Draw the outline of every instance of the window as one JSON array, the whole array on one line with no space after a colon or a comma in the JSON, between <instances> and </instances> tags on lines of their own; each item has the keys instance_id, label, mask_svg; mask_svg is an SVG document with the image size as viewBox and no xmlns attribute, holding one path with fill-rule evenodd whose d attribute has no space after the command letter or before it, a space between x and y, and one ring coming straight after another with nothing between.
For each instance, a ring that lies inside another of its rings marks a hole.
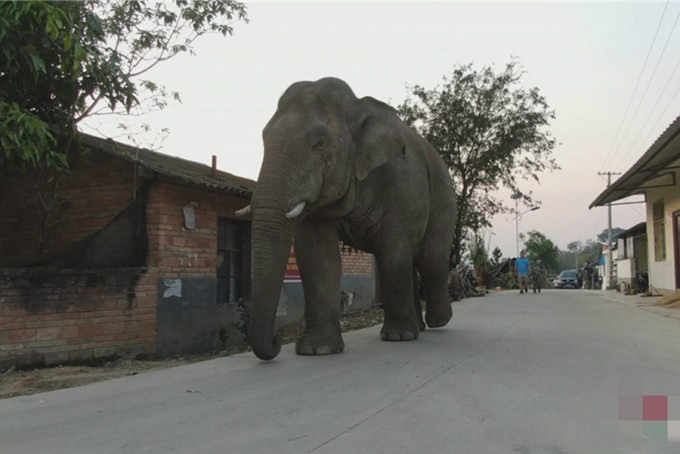
<instances>
[{"instance_id":1,"label":"window","mask_svg":"<svg viewBox=\"0 0 680 454\"><path fill-rule=\"evenodd\" d=\"M620 237L617 240L618 259L621 260L628 258L626 251L626 242L624 238Z\"/></svg>"},{"instance_id":2,"label":"window","mask_svg":"<svg viewBox=\"0 0 680 454\"><path fill-rule=\"evenodd\" d=\"M634 236L630 236L626 238L626 258L627 258L631 259L636 257L635 249L635 238Z\"/></svg>"},{"instance_id":3,"label":"window","mask_svg":"<svg viewBox=\"0 0 680 454\"><path fill-rule=\"evenodd\" d=\"M248 299L248 295L250 270L249 265L250 252L249 248L250 240L250 227L248 223L229 219L218 219L217 280L217 303L238 302L241 298Z\"/></svg>"},{"instance_id":4,"label":"window","mask_svg":"<svg viewBox=\"0 0 680 454\"><path fill-rule=\"evenodd\" d=\"M655 261L666 261L665 220L664 201L662 199L653 204L652 208L653 214L654 244Z\"/></svg>"}]
</instances>

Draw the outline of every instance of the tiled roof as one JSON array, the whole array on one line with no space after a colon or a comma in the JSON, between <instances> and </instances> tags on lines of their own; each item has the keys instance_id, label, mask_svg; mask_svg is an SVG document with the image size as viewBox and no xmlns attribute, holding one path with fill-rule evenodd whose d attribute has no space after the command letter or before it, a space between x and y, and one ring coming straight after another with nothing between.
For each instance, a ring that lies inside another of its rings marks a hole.
<instances>
[{"instance_id":1,"label":"tiled roof","mask_svg":"<svg viewBox=\"0 0 680 454\"><path fill-rule=\"evenodd\" d=\"M213 171L212 167L199 163L167 155L146 149L128 145L108 139L104 139L86 134L82 134L84 146L95 150L100 151L137 164L172 180L198 187L220 192L224 192L250 198L256 185L255 181L218 170Z\"/></svg>"}]
</instances>

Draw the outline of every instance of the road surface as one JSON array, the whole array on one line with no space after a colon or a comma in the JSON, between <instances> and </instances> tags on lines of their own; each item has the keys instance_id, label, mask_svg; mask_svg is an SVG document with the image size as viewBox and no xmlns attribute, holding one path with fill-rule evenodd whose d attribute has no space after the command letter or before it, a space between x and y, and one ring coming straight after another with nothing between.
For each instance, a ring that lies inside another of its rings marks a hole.
<instances>
[{"instance_id":1,"label":"road surface","mask_svg":"<svg viewBox=\"0 0 680 454\"><path fill-rule=\"evenodd\" d=\"M617 300L640 298L608 292L549 289L540 294L497 293L454 303L454 321L442 329L425 331L417 341L400 343L381 342L378 327L345 334L346 353L324 357L297 357L289 344L273 362L261 362L249 353L85 386L0 401L0 454L197 453L521 453L680 453L680 435L676 423L644 421L634 402L651 403L642 396L659 396L674 404L680 394L680 322Z\"/></svg>"}]
</instances>

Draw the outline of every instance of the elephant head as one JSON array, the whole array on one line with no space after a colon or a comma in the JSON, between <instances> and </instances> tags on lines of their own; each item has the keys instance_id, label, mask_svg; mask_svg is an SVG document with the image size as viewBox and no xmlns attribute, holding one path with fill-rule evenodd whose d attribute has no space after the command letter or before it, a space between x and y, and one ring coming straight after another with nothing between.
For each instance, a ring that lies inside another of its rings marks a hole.
<instances>
[{"instance_id":1,"label":"elephant head","mask_svg":"<svg viewBox=\"0 0 680 454\"><path fill-rule=\"evenodd\" d=\"M321 212L328 216L335 216L343 211L343 200L351 199L353 189L357 182L366 178L370 171L388 161L395 149L393 141L400 140L398 128L381 128L385 111L397 119L394 109L372 98L358 99L346 83L336 78L327 78L314 82L299 82L290 86L280 98L276 112L263 130L264 156L255 191L248 211L252 212L252 293L249 337L254 353L263 360L273 359L280 351L280 341L274 333L275 316L285 270L296 225L304 218Z\"/></svg>"}]
</instances>

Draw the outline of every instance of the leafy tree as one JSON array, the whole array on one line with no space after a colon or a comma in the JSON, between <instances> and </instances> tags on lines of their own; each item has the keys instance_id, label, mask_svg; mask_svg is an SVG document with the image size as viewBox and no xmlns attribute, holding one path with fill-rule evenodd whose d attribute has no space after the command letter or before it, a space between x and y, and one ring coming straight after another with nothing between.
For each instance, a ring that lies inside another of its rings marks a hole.
<instances>
[{"instance_id":1,"label":"leafy tree","mask_svg":"<svg viewBox=\"0 0 680 454\"><path fill-rule=\"evenodd\" d=\"M559 248L549 239L543 234L534 230L529 232L528 233L528 237L525 241L524 249L525 249L529 258L532 259L536 257L540 258L543 262L544 267L548 273L556 273L560 271L561 267L559 257Z\"/></svg>"},{"instance_id":2,"label":"leafy tree","mask_svg":"<svg viewBox=\"0 0 680 454\"><path fill-rule=\"evenodd\" d=\"M560 251L560 257L561 269L573 269L578 268L580 263L579 254L583 247L583 242L579 241L573 241L569 243L568 242L566 251Z\"/></svg>"},{"instance_id":3,"label":"leafy tree","mask_svg":"<svg viewBox=\"0 0 680 454\"><path fill-rule=\"evenodd\" d=\"M458 65L439 87L430 90L417 85L409 88L413 98L408 98L398 108L403 119L419 131L441 154L452 175L458 203L458 211L452 250L452 263L459 263L461 256L462 244L470 231L476 232L482 228L491 226L489 219L495 215L513 210L491 194L502 187L520 193L520 180L532 179L539 182L539 172L560 169L551 155L556 142L546 129L554 115L537 88L525 89L520 84L522 72L515 61L506 65L505 70L497 73L490 66L478 71L470 65ZM530 194L522 194L522 203L535 206L538 202Z\"/></svg>"},{"instance_id":4,"label":"leafy tree","mask_svg":"<svg viewBox=\"0 0 680 454\"><path fill-rule=\"evenodd\" d=\"M498 266L500 264L502 256L503 255L501 249L497 245L492 252L492 256L491 261L494 266Z\"/></svg>"},{"instance_id":5,"label":"leafy tree","mask_svg":"<svg viewBox=\"0 0 680 454\"><path fill-rule=\"evenodd\" d=\"M469 254L470 260L475 267L487 269L491 266L491 263L488 256L488 252L486 246L485 246L483 237L477 236L469 246Z\"/></svg>"},{"instance_id":6,"label":"leafy tree","mask_svg":"<svg viewBox=\"0 0 680 454\"><path fill-rule=\"evenodd\" d=\"M175 0L171 2L144 0L86 0L78 2L22 1L0 1L0 145L0 171L23 171L33 168L64 170L67 166L69 149L77 136L77 124L94 115L117 113L140 113L163 108L170 98L178 99L178 95L142 77L148 70L180 53L192 52L192 45L197 38L207 33L232 34L232 21L247 20L245 5L233 0Z\"/></svg>"},{"instance_id":7,"label":"leafy tree","mask_svg":"<svg viewBox=\"0 0 680 454\"><path fill-rule=\"evenodd\" d=\"M597 240L601 243L607 244L609 233L607 228L597 235ZM619 235L626 231L623 229L618 227L614 227L616 228L612 228L612 242L616 241Z\"/></svg>"},{"instance_id":8,"label":"leafy tree","mask_svg":"<svg viewBox=\"0 0 680 454\"><path fill-rule=\"evenodd\" d=\"M583 244L581 241L573 241L567 244L567 251L573 253L574 253L581 249Z\"/></svg>"},{"instance_id":9,"label":"leafy tree","mask_svg":"<svg viewBox=\"0 0 680 454\"><path fill-rule=\"evenodd\" d=\"M599 242L592 240L588 240L584 243L581 241L574 241L567 244L567 251L560 251L560 259L561 269L567 269L582 268L586 261L590 261L594 265L599 263L600 258L602 251L602 246Z\"/></svg>"},{"instance_id":10,"label":"leafy tree","mask_svg":"<svg viewBox=\"0 0 680 454\"><path fill-rule=\"evenodd\" d=\"M598 264L602 251L602 246L599 242L592 240L587 240L581 251L578 255L579 267L583 267L586 261L590 261L591 264Z\"/></svg>"}]
</instances>

